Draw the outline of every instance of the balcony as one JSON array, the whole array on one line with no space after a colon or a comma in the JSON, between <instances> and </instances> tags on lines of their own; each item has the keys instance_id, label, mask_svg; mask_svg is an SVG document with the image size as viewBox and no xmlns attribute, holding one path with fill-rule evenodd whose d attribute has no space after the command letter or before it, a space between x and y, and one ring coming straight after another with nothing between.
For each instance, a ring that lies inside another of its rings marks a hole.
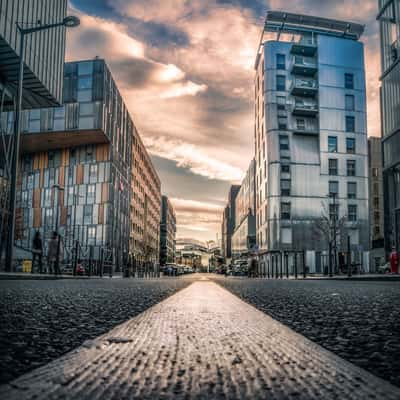
<instances>
[{"instance_id":1,"label":"balcony","mask_svg":"<svg viewBox=\"0 0 400 400\"><path fill-rule=\"evenodd\" d=\"M294 106L293 104L292 113L295 117L296 116L315 117L318 113L318 106L317 102L305 102L300 100L300 101L296 99Z\"/></svg>"},{"instance_id":2,"label":"balcony","mask_svg":"<svg viewBox=\"0 0 400 400\"><path fill-rule=\"evenodd\" d=\"M290 90L291 94L296 96L309 97L315 97L318 91L318 88L317 81L313 79L305 79L297 78L293 80Z\"/></svg>"},{"instance_id":3,"label":"balcony","mask_svg":"<svg viewBox=\"0 0 400 400\"><path fill-rule=\"evenodd\" d=\"M319 133L318 126L314 123L310 123L310 121L306 120L301 120L301 122L297 121L293 130L293 133L299 135L311 136L315 136L319 135Z\"/></svg>"},{"instance_id":4,"label":"balcony","mask_svg":"<svg viewBox=\"0 0 400 400\"><path fill-rule=\"evenodd\" d=\"M317 48L316 40L312 38L304 38L299 41L300 42L293 43L291 50L291 54L297 55L301 55L305 56L312 57L316 54Z\"/></svg>"},{"instance_id":5,"label":"balcony","mask_svg":"<svg viewBox=\"0 0 400 400\"><path fill-rule=\"evenodd\" d=\"M297 56L294 56L293 62L291 66L291 73L295 75L312 76L314 76L317 72L318 71L317 64L315 59L309 57L305 57L296 55Z\"/></svg>"}]
</instances>

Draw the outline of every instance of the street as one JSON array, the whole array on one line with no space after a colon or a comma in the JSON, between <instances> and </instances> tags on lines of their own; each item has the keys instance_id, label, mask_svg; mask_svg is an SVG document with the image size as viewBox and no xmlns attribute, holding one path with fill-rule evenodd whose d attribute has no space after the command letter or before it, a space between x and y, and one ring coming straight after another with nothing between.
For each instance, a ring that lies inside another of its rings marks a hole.
<instances>
[{"instance_id":1,"label":"street","mask_svg":"<svg viewBox=\"0 0 400 400\"><path fill-rule=\"evenodd\" d=\"M0 385L30 370L46 363L79 346L86 340L96 337L157 303L190 283L192 279L167 279L141 280L110 279L82 280L0 280Z\"/></svg>"},{"instance_id":2,"label":"street","mask_svg":"<svg viewBox=\"0 0 400 400\"><path fill-rule=\"evenodd\" d=\"M221 279L206 274L194 274L195 279L162 280L157 290L180 286L185 288L136 316L91 340L85 340L81 346L65 355L12 381L10 385L0 386L0 396L9 399L91 399L96 398L119 399L259 399L271 398L276 399L372 399L397 400L400 396L400 389L333 354L243 301L219 285ZM225 284L251 288L254 283L262 285L268 293L269 282L228 279ZM273 282L284 297L293 282ZM119 302L128 298L112 297L110 313L119 308ZM125 284L131 287L131 280ZM316 282L322 288L324 284Z\"/></svg>"},{"instance_id":3,"label":"street","mask_svg":"<svg viewBox=\"0 0 400 400\"><path fill-rule=\"evenodd\" d=\"M254 280L243 278L227 278L218 277L217 282L257 308L334 353L380 377L400 386L400 282L385 282L335 281L321 280L317 281L303 280Z\"/></svg>"}]
</instances>

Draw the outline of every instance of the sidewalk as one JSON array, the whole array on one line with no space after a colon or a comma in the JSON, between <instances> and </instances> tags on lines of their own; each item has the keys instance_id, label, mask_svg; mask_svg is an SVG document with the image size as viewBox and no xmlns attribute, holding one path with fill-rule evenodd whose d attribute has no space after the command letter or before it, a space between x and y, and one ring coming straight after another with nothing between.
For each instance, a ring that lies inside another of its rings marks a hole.
<instances>
[{"instance_id":1,"label":"sidewalk","mask_svg":"<svg viewBox=\"0 0 400 400\"><path fill-rule=\"evenodd\" d=\"M108 275L103 275L103 277L93 275L89 277L87 275L83 276L64 275L60 275L56 276L52 274L27 273L21 272L0 272L0 280L46 280L69 279L99 279L103 278L110 279ZM122 278L122 273L115 273L111 278Z\"/></svg>"},{"instance_id":2,"label":"sidewalk","mask_svg":"<svg viewBox=\"0 0 400 400\"><path fill-rule=\"evenodd\" d=\"M213 282L203 278L141 314L55 361L0 387L0 397L8 399L152 399L306 399L400 399L399 389L327 351L264 314Z\"/></svg>"}]
</instances>

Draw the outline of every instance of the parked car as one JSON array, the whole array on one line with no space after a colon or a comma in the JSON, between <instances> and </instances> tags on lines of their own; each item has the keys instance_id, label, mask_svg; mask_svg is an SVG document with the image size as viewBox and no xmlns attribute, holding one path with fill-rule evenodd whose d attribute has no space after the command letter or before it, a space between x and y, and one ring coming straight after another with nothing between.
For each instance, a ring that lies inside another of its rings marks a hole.
<instances>
[{"instance_id":1,"label":"parked car","mask_svg":"<svg viewBox=\"0 0 400 400\"><path fill-rule=\"evenodd\" d=\"M382 274L386 273L390 273L391 271L391 267L389 262L388 262L384 264L379 266L377 271L379 272L377 273L382 273Z\"/></svg>"},{"instance_id":2,"label":"parked car","mask_svg":"<svg viewBox=\"0 0 400 400\"><path fill-rule=\"evenodd\" d=\"M86 274L86 272L85 267L81 264L77 264L76 271L76 275L82 276Z\"/></svg>"}]
</instances>

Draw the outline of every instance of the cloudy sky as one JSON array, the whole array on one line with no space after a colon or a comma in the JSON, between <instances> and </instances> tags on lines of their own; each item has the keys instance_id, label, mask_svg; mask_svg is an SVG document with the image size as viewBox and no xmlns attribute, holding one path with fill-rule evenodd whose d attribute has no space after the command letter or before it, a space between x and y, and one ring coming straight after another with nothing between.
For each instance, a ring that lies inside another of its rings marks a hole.
<instances>
[{"instance_id":1,"label":"cloudy sky","mask_svg":"<svg viewBox=\"0 0 400 400\"><path fill-rule=\"evenodd\" d=\"M281 10L355 21L366 25L365 35L368 100L368 135L379 135L379 40L376 18L378 0L135 0L70 0L70 11L81 18L81 27L68 32L67 60L89 59L98 56L106 60L117 82L132 116L151 155L162 182L162 191L172 199L177 215L178 237L191 237L202 240L215 239L220 230L221 216L230 184L241 179L253 155L253 65L265 14L268 9Z\"/></svg>"}]
</instances>

